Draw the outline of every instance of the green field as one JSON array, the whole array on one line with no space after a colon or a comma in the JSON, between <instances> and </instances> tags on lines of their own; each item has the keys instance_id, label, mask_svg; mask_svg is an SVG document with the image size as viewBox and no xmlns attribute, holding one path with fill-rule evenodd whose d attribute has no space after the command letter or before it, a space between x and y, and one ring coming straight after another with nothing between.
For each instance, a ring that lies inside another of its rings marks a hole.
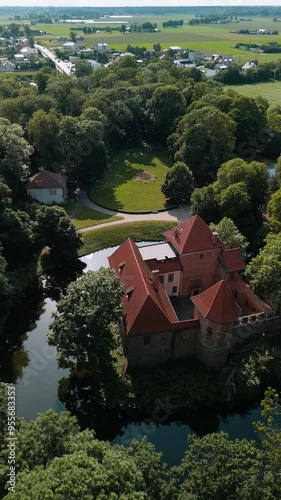
<instances>
[{"instance_id":1,"label":"green field","mask_svg":"<svg viewBox=\"0 0 281 500\"><path fill-rule=\"evenodd\" d=\"M276 82L262 83L247 85L238 85L228 86L225 88L231 88L237 92L246 96L250 97L254 97L261 96L267 99L270 105L274 105L281 104L281 81L274 81Z\"/></svg>"},{"instance_id":2,"label":"green field","mask_svg":"<svg viewBox=\"0 0 281 500\"><path fill-rule=\"evenodd\" d=\"M166 174L171 165L167 154L161 150L146 148L135 148L122 151L115 155L103 178L95 184L89 191L89 197L96 203L111 209L132 212L141 212L164 209L166 205L165 197L160 189ZM147 172L155 176L155 180L148 182L138 182L135 177L143 172Z\"/></svg>"},{"instance_id":3,"label":"green field","mask_svg":"<svg viewBox=\"0 0 281 500\"><path fill-rule=\"evenodd\" d=\"M148 15L134 16L130 21L134 23L141 23L147 21L157 24L161 32L149 33L127 33L123 34L118 31L113 31L110 35L104 32L99 25L95 25L96 29L101 32L89 35L84 35L82 31L83 25L81 25L81 31L76 31L76 33L84 36L86 47L92 47L100 42L107 42L111 48L118 50L125 50L128 44L144 46L151 49L155 43L160 43L162 48L167 48L171 45L178 45L184 48L203 51L208 55L215 53L220 53L234 57L238 63L243 63L253 58L263 61L274 60L281 58L281 54L268 54L264 55L256 54L235 49L232 47L237 43L267 43L270 41L276 41L281 43L281 34L280 23L274 23L272 18L259 17L253 18L253 22L246 22L223 24L214 24L198 26L189 26L188 21L191 16L173 14L172 19L184 19L184 24L182 27L173 29L163 29L162 25L163 21L171 18L171 15ZM57 42L56 37L61 36L69 37L69 33L73 27L77 28L79 25L53 24L37 24L34 28L46 31L47 35L37 39L49 46L56 45L62 45L62 42ZM271 31L280 30L278 35L263 36L251 35L240 35L234 32L238 29L248 29L252 31L261 28Z\"/></svg>"},{"instance_id":4,"label":"green field","mask_svg":"<svg viewBox=\"0 0 281 500\"><path fill-rule=\"evenodd\" d=\"M121 244L128 237L132 238L135 242L146 241L163 241L164 237L164 232L170 229L175 225L174 221L164 221L144 221L125 223L118 225L114 225L85 232L82 235L83 245L78 252L80 256L84 255Z\"/></svg>"}]
</instances>

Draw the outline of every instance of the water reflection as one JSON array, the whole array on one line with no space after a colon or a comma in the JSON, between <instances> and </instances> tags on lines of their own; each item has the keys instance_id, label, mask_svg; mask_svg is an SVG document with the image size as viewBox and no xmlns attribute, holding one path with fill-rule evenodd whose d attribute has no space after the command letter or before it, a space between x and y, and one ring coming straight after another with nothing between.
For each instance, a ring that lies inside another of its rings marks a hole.
<instances>
[{"instance_id":1,"label":"water reflection","mask_svg":"<svg viewBox=\"0 0 281 500\"><path fill-rule=\"evenodd\" d=\"M215 432L219 429L227 430L234 437L246 437L251 439L256 437L252 429L252 420L259 420L259 409L252 410L248 414L244 411L243 416L229 414L217 409L205 410L196 413L185 409L175 412L164 420L156 422L148 415L141 414L133 409L128 411L127 388L123 378L120 383L109 366L102 381L79 375L70 376L68 370L58 369L55 348L50 348L47 343L47 335L52 317L52 313L56 310L56 302L65 291L69 283L77 279L86 271L108 266L107 257L118 247L113 247L84 257L67 266L63 265L32 284L23 295L21 304L10 314L0 340L1 363L0 368L0 378L5 381L16 383L17 399L17 414L29 420L36 417L36 413L46 411L49 407L59 412L66 408L77 417L82 428L94 428L98 437L128 445L133 437L141 438L145 435L155 444L158 450L163 451L164 457L170 464L178 462L186 448L186 439L188 434L196 433L201 436L210 432Z\"/></svg>"}]
</instances>

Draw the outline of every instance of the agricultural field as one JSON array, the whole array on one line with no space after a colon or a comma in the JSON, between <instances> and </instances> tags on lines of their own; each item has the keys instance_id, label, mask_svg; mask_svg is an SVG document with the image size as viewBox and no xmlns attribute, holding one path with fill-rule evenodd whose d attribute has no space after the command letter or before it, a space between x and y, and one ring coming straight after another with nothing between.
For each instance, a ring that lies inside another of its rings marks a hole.
<instances>
[{"instance_id":1,"label":"agricultural field","mask_svg":"<svg viewBox=\"0 0 281 500\"><path fill-rule=\"evenodd\" d=\"M237 62L242 64L252 58L267 61L279 59L281 54L271 54L261 55L232 48L237 43L267 43L271 41L281 43L281 22L273 22L272 17L253 17L253 21L248 21L236 23L203 25L199 26L189 26L187 21L195 16L181 14L147 14L135 15L126 21L133 23L142 23L146 21L157 23L157 27L162 31L153 33L127 33L123 34L118 31L119 25L110 25L110 21L105 25L87 25L96 27L98 33L85 35L82 30L84 25L54 24L35 24L34 29L46 31L47 35L41 37L37 37L37 41L47 46L59 46L63 44L55 39L59 36L69 37L70 30L75 29L75 33L84 37L86 47L92 47L100 42L107 42L111 48L118 50L125 50L128 44L144 46L151 49L155 43L160 43L162 48L167 48L171 45L178 45L184 48L203 51L208 55L218 53L233 56ZM261 28L271 32L275 30L279 31L279 35L240 35L236 33L236 29L246 29L253 31ZM172 18L176 20L184 19L183 27L163 29L162 23ZM105 33L104 26L112 27L112 33ZM7 20L0 17L0 25L7 25ZM23 21L24 25L28 21ZM77 30L80 26L81 30Z\"/></svg>"},{"instance_id":2,"label":"agricultural field","mask_svg":"<svg viewBox=\"0 0 281 500\"><path fill-rule=\"evenodd\" d=\"M237 92L246 96L250 97L254 97L261 96L267 99L270 105L281 105L281 81L276 81L274 82L264 83L260 83L248 85L238 85L228 86L225 88L231 88Z\"/></svg>"},{"instance_id":3,"label":"agricultural field","mask_svg":"<svg viewBox=\"0 0 281 500\"><path fill-rule=\"evenodd\" d=\"M88 193L90 199L100 205L111 209L132 212L143 212L155 210L159 210L167 208L165 197L161 191L161 186L168 170L171 165L167 153L161 150L148 148L134 148L121 151L115 155L103 178L99 181L95 183Z\"/></svg>"},{"instance_id":4,"label":"agricultural field","mask_svg":"<svg viewBox=\"0 0 281 500\"><path fill-rule=\"evenodd\" d=\"M160 43L163 49L167 48L172 45L178 45L184 48L203 51L208 55L215 53L221 53L233 56L239 63L243 63L254 57L255 59L264 60L275 60L280 58L280 54L271 54L263 55L255 54L232 48L237 43L267 43L271 41L276 41L281 43L281 23L276 23L265 21L261 17L254 27L254 23L243 23L243 29L253 29L263 26L271 31L280 29L280 35L261 36L253 35L239 35L229 31L235 31L241 24L190 26L186 24L179 28L171 29L173 28L162 29L163 15L160 20L157 16L152 19L145 19L151 22L156 22L162 32L148 33L127 33L123 34L116 30L111 33L106 33L96 27L99 32L89 35L84 35L81 30L75 32L84 36L86 47L92 47L100 42L107 42L111 48L118 50L125 50L128 44L135 45L144 46L149 49L153 49L153 44ZM38 24L36 28L47 32L48 36L40 37L40 39L45 45L59 44L56 40L56 36L69 36L69 33L73 27L61 24L53 25L42 25ZM143 22L136 17L132 20L135 22Z\"/></svg>"}]
</instances>

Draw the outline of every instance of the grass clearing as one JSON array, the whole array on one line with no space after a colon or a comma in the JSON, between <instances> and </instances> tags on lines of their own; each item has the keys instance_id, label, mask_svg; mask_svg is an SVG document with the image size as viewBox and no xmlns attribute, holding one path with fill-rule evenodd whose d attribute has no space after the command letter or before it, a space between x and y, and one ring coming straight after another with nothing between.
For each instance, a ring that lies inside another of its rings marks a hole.
<instances>
[{"instance_id":1,"label":"grass clearing","mask_svg":"<svg viewBox=\"0 0 281 500\"><path fill-rule=\"evenodd\" d=\"M121 244L128 237L132 238L135 242L146 241L163 241L164 238L163 233L175 226L175 221L146 221L125 223L114 226L110 226L88 231L81 235L84 243L79 252L80 257L103 249Z\"/></svg>"},{"instance_id":2,"label":"grass clearing","mask_svg":"<svg viewBox=\"0 0 281 500\"><path fill-rule=\"evenodd\" d=\"M95 202L100 205L110 209L131 212L144 212L168 208L165 197L161 191L161 186L164 180L166 174L171 165L170 159L165 151L152 148L133 148L117 153L105 173L104 177L90 188L88 195ZM155 179L147 182L138 182L135 178L138 174L145 175L144 172L155 176Z\"/></svg>"},{"instance_id":3,"label":"grass clearing","mask_svg":"<svg viewBox=\"0 0 281 500\"><path fill-rule=\"evenodd\" d=\"M122 220L124 218L117 216L113 216L93 210L93 209L87 206L80 206L75 213L75 215L72 221L76 228L79 229L106 223L118 220Z\"/></svg>"},{"instance_id":4,"label":"grass clearing","mask_svg":"<svg viewBox=\"0 0 281 500\"><path fill-rule=\"evenodd\" d=\"M259 96L263 97L268 100L270 105L276 105L281 104L281 81L275 81L273 82L263 83L240 85L233 85L225 87L227 88L231 88L237 92L244 95L248 97L255 97Z\"/></svg>"}]
</instances>

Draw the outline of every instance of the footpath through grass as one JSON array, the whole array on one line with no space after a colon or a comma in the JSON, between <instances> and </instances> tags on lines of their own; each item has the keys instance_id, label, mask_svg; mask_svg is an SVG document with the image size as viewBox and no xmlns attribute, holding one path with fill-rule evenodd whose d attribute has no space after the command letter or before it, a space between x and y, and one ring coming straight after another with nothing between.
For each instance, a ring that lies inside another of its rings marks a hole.
<instances>
[{"instance_id":1,"label":"footpath through grass","mask_svg":"<svg viewBox=\"0 0 281 500\"><path fill-rule=\"evenodd\" d=\"M165 197L161 191L161 187L167 172L171 166L171 163L168 155L165 151L146 147L129 149L118 152L107 169L103 178L92 186L89 190L88 195L91 200L100 205L110 209L128 212L144 212L168 208ZM140 182L136 177L142 178Z\"/></svg>"},{"instance_id":2,"label":"footpath through grass","mask_svg":"<svg viewBox=\"0 0 281 500\"><path fill-rule=\"evenodd\" d=\"M77 210L73 219L72 218L72 222L78 230L80 229L101 224L124 219L118 216L113 216L103 213L94 210L89 207L85 206L80 206Z\"/></svg>"},{"instance_id":3,"label":"footpath through grass","mask_svg":"<svg viewBox=\"0 0 281 500\"><path fill-rule=\"evenodd\" d=\"M225 89L230 88L237 92L246 96L255 98L255 97L259 96L263 97L268 100L270 105L276 105L281 104L281 81L273 81L275 82L261 83L241 85L236 85L226 86Z\"/></svg>"}]
</instances>

